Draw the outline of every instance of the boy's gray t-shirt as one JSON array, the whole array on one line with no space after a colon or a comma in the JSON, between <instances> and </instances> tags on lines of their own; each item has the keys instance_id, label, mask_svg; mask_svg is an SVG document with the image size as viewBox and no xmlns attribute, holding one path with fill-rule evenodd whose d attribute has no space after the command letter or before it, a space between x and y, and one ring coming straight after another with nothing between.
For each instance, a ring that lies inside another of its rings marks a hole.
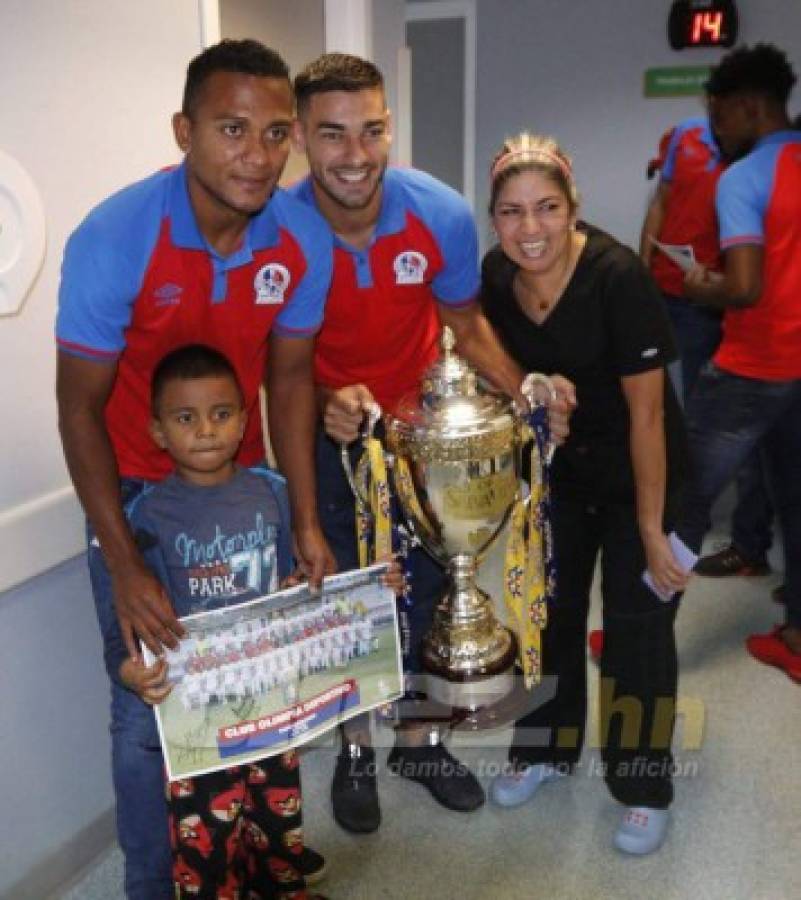
<instances>
[{"instance_id":1,"label":"boy's gray t-shirt","mask_svg":"<svg viewBox=\"0 0 801 900\"><path fill-rule=\"evenodd\" d=\"M147 488L133 500L126 510L130 525L146 563L165 589L178 617L241 603L274 591L292 567L289 509L284 479L276 472L260 466L248 469L238 468L232 479L222 485L209 487L192 485L173 475ZM127 653L118 625L104 635L106 664L109 672L116 678Z\"/></svg>"}]
</instances>

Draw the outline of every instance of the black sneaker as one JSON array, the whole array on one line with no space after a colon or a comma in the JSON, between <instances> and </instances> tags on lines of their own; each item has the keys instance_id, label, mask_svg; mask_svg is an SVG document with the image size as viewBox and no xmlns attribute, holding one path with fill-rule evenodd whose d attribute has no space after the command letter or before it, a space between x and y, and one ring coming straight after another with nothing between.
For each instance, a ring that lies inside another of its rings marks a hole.
<instances>
[{"instance_id":1,"label":"black sneaker","mask_svg":"<svg viewBox=\"0 0 801 900\"><path fill-rule=\"evenodd\" d=\"M465 812L473 811L485 802L485 794L479 782L466 766L451 755L442 743L438 741L436 745L426 744L419 746L401 746L396 743L388 756L387 765L391 772L419 783L428 789L434 798L443 806L451 810Z\"/></svg>"},{"instance_id":2,"label":"black sneaker","mask_svg":"<svg viewBox=\"0 0 801 900\"><path fill-rule=\"evenodd\" d=\"M302 851L293 861L294 865L304 876L307 885L312 885L317 883L323 879L327 871L327 864L325 858L319 853L308 847L304 847Z\"/></svg>"},{"instance_id":3,"label":"black sneaker","mask_svg":"<svg viewBox=\"0 0 801 900\"><path fill-rule=\"evenodd\" d=\"M343 829L355 833L372 833L380 827L381 816L376 781L375 751L370 747L364 747L353 744L345 744L337 758L331 789L334 818Z\"/></svg>"},{"instance_id":4,"label":"black sneaker","mask_svg":"<svg viewBox=\"0 0 801 900\"><path fill-rule=\"evenodd\" d=\"M762 576L770 573L770 568L766 558L759 560L747 560L735 546L731 545L715 553L701 558L694 567L694 572L699 575L710 577L743 576Z\"/></svg>"}]
</instances>

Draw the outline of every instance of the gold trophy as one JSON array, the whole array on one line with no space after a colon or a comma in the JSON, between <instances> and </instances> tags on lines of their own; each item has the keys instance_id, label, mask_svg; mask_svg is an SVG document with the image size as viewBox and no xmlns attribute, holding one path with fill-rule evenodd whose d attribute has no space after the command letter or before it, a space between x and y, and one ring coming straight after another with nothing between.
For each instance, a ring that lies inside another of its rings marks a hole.
<instances>
[{"instance_id":1,"label":"gold trophy","mask_svg":"<svg viewBox=\"0 0 801 900\"><path fill-rule=\"evenodd\" d=\"M523 423L510 400L482 386L474 369L453 352L454 338L449 328L443 329L443 356L425 372L418 391L403 397L393 415L385 414L385 463L390 487L399 501L405 525L429 554L449 571L451 584L436 606L432 627L424 640L423 657L428 697L455 709L476 710L502 700L514 687L513 666L517 651L515 636L495 618L492 599L475 584L476 569L507 521L520 491ZM346 448L342 450L343 466L362 510L368 502L370 472L365 453L353 474ZM528 376L531 404L538 386L552 397L554 388L544 375ZM368 437L372 436L380 411L369 416Z\"/></svg>"}]
</instances>

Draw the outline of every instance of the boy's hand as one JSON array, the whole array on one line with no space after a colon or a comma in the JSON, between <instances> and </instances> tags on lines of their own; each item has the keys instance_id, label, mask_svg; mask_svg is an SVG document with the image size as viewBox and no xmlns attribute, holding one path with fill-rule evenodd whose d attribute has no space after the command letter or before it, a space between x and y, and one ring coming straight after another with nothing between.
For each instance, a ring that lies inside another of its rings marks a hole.
<instances>
[{"instance_id":1,"label":"boy's hand","mask_svg":"<svg viewBox=\"0 0 801 900\"><path fill-rule=\"evenodd\" d=\"M386 572L382 577L381 581L384 586L389 587L397 596L402 595L406 587L406 583L401 566L397 559L392 556L383 556L375 562L389 562L389 567Z\"/></svg>"},{"instance_id":2,"label":"boy's hand","mask_svg":"<svg viewBox=\"0 0 801 900\"><path fill-rule=\"evenodd\" d=\"M305 574L299 569L297 569L282 580L279 585L279 589L286 589L294 587L307 581Z\"/></svg>"},{"instance_id":3,"label":"boy's hand","mask_svg":"<svg viewBox=\"0 0 801 900\"><path fill-rule=\"evenodd\" d=\"M120 666L120 678L127 687L134 692L146 703L151 706L162 702L171 692L173 685L167 681L168 664L164 658L158 658L152 666L148 667L141 660L127 657Z\"/></svg>"}]
</instances>

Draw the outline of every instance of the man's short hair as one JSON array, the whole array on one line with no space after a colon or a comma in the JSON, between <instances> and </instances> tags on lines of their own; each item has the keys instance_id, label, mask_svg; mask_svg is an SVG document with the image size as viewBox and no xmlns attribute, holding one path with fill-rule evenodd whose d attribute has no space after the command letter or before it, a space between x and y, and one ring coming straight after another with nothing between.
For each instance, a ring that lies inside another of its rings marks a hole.
<instances>
[{"instance_id":1,"label":"man's short hair","mask_svg":"<svg viewBox=\"0 0 801 900\"><path fill-rule=\"evenodd\" d=\"M724 56L718 66L712 69L710 77L705 86L707 94L711 96L724 96L736 93L750 92L759 94L772 98L784 107L796 81L796 76L785 53L772 44L760 43L750 48L744 45Z\"/></svg>"},{"instance_id":2,"label":"man's short hair","mask_svg":"<svg viewBox=\"0 0 801 900\"><path fill-rule=\"evenodd\" d=\"M279 54L258 41L250 39L236 40L226 39L207 48L190 62L187 69L182 106L182 113L191 118L203 86L209 77L219 71L285 79L291 84L289 68Z\"/></svg>"},{"instance_id":3,"label":"man's short hair","mask_svg":"<svg viewBox=\"0 0 801 900\"><path fill-rule=\"evenodd\" d=\"M242 400L243 394L234 367L225 355L212 347L201 344L193 344L180 347L166 354L156 366L151 381L151 409L154 416L158 417L160 400L167 384L177 380L190 380L218 376L228 376L233 380Z\"/></svg>"},{"instance_id":4,"label":"man's short hair","mask_svg":"<svg viewBox=\"0 0 801 900\"><path fill-rule=\"evenodd\" d=\"M353 92L377 88L384 92L384 81L382 73L372 62L357 56L340 53L326 53L307 65L295 78L294 85L299 114L308 106L309 98L315 94L336 91Z\"/></svg>"}]
</instances>

